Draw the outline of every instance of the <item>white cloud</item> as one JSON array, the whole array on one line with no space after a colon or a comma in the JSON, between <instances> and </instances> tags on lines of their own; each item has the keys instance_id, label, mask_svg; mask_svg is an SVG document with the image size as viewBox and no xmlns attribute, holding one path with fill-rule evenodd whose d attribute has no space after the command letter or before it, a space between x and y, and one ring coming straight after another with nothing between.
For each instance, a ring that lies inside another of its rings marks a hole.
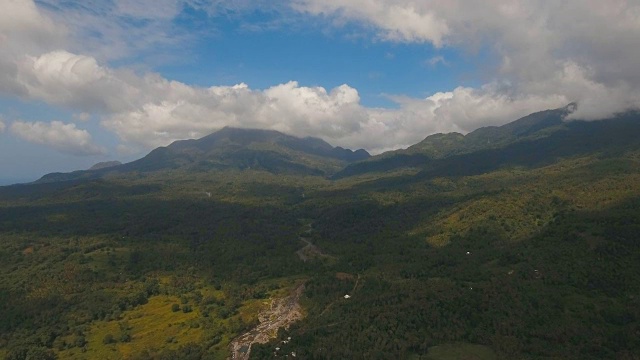
<instances>
[{"instance_id":1,"label":"white cloud","mask_svg":"<svg viewBox=\"0 0 640 360\"><path fill-rule=\"evenodd\" d=\"M322 87L301 87L295 82L278 85L262 91L252 90L243 84L227 87L196 88L173 82L164 88L165 94L133 111L118 113L108 117L103 121L103 125L117 134L123 141L149 147L166 145L173 140L203 136L225 126L268 128L302 136L313 134L330 138L335 138L357 129L362 119L366 117L366 110L360 106L358 92L345 84L328 92Z\"/></svg>"},{"instance_id":2,"label":"white cloud","mask_svg":"<svg viewBox=\"0 0 640 360\"><path fill-rule=\"evenodd\" d=\"M108 85L107 71L97 65L95 59L85 56L72 54L65 51L55 51L36 57L27 56L19 65L18 81L27 91L29 97L43 100L52 104L62 104L79 108L100 108L105 99L97 99L100 88Z\"/></svg>"},{"instance_id":3,"label":"white cloud","mask_svg":"<svg viewBox=\"0 0 640 360\"><path fill-rule=\"evenodd\" d=\"M5 123L1 120L3 119L0 119L0 133L4 132L4 131L6 127Z\"/></svg>"},{"instance_id":4,"label":"white cloud","mask_svg":"<svg viewBox=\"0 0 640 360\"><path fill-rule=\"evenodd\" d=\"M65 44L66 27L55 23L41 13L32 1L14 0L0 0L0 48L0 94L19 95L24 95L26 91L22 85L17 82L18 62L27 54L38 54L42 51L52 50Z\"/></svg>"},{"instance_id":5,"label":"white cloud","mask_svg":"<svg viewBox=\"0 0 640 360\"><path fill-rule=\"evenodd\" d=\"M293 0L293 8L313 15L334 16L347 20L364 21L373 25L380 29L379 35L385 39L394 41L415 42L430 42L439 47L443 44L443 39L450 31L445 21L437 16L428 2L371 0L353 0L349 1L337 0Z\"/></svg>"},{"instance_id":6,"label":"white cloud","mask_svg":"<svg viewBox=\"0 0 640 360\"><path fill-rule=\"evenodd\" d=\"M54 22L40 11L33 1L23 0L0 0L0 6L3 10L0 14L0 45L2 45L7 56L6 50L8 50L13 54L19 54L28 53L45 48L53 48L64 43L64 38L67 33L66 28Z\"/></svg>"},{"instance_id":7,"label":"white cloud","mask_svg":"<svg viewBox=\"0 0 640 360\"><path fill-rule=\"evenodd\" d=\"M273 129L301 136L319 136L336 145L366 148L375 152L410 145L435 132L468 132L485 125L498 125L539 110L560 107L577 100L579 108L571 117L595 120L640 105L640 77L636 63L640 55L640 7L633 2L621 1L570 0L566 2L547 2L530 0L488 1L481 6L468 1L350 0L294 0L290 6L304 14L324 17L335 23L354 21L376 30L377 37L389 41L430 43L436 46L461 47L473 51L489 45L499 62L486 85L475 88L460 87L421 99L396 96L397 109L367 108L361 104L358 90L344 84L333 89L302 86L294 81L258 90L245 85L198 87L170 80L152 72L110 67L107 61L163 46L173 46L190 36L174 29L172 21L185 4L211 13L243 11L256 4L250 1L233 2L197 0L130 1L126 0L88 0L69 8L63 0L41 0L48 10L44 13L28 0L0 0L4 10L0 15L0 45L4 51L0 52L0 91L70 109L82 119L92 115L122 140L117 150L126 153L168 144L173 140L199 137L226 126ZM67 153L98 154L104 150L92 144L90 134L74 125L55 122L13 122L11 132L29 141L47 145ZM426 62L433 65L446 63L443 57L436 56Z\"/></svg>"},{"instance_id":8,"label":"white cloud","mask_svg":"<svg viewBox=\"0 0 640 360\"><path fill-rule=\"evenodd\" d=\"M538 110L561 107L572 100L561 93L538 94L509 94L496 82L478 89L461 87L423 99L395 97L399 109L383 109L367 108L361 105L358 91L345 84L328 91L321 87L306 87L294 82L276 85L264 90L253 90L244 84L203 88L167 80L156 74L149 73L139 76L130 72L114 70L99 65L95 59L66 52L52 52L29 60L21 69L20 77L30 96L70 108L103 112L102 126L118 135L127 151L137 148L143 150L166 145L177 139L202 137L225 126L273 129L300 136L319 136L336 145L348 147L362 147L375 152L410 145L433 133L454 131L467 132L484 125L498 125ZM604 92L587 80L579 67L569 64L557 75L559 84L577 93L587 89L596 96L603 96Z\"/></svg>"},{"instance_id":9,"label":"white cloud","mask_svg":"<svg viewBox=\"0 0 640 360\"><path fill-rule=\"evenodd\" d=\"M77 113L73 115L73 118L76 120L85 122L91 119L91 114L86 112L81 112L83 113Z\"/></svg>"},{"instance_id":10,"label":"white cloud","mask_svg":"<svg viewBox=\"0 0 640 360\"><path fill-rule=\"evenodd\" d=\"M75 124L68 124L58 121L53 121L49 123L41 122L32 122L14 121L11 126L11 132L21 138L30 142L47 146L64 153L81 156L96 155L100 155L105 153L105 149L93 144L91 135L85 130L77 129Z\"/></svg>"},{"instance_id":11,"label":"white cloud","mask_svg":"<svg viewBox=\"0 0 640 360\"><path fill-rule=\"evenodd\" d=\"M535 96L525 97L509 97L501 93L496 85L488 85L478 89L459 87L449 92L437 93L425 99L398 97L391 98L399 105L399 109L366 109L367 117L360 125L359 130L348 134L336 141L342 145L364 147L375 153L412 145L420 141L429 134L452 132L468 133L482 126L503 124L542 109L551 109L566 105L566 98L556 96L540 97Z\"/></svg>"},{"instance_id":12,"label":"white cloud","mask_svg":"<svg viewBox=\"0 0 640 360\"><path fill-rule=\"evenodd\" d=\"M89 0L78 1L58 0L38 0L38 4L45 10L48 16L69 29L69 45L65 50L94 57L101 62L126 59L148 66L175 61L189 61L185 55L190 55L190 47L205 37L218 36L216 16L231 16L253 10L259 7L266 10L286 7L284 3L262 0ZM202 26L184 26L191 19ZM203 18L201 13L206 13L209 18ZM30 4L33 0L21 0ZM179 16L181 21L175 21Z\"/></svg>"},{"instance_id":13,"label":"white cloud","mask_svg":"<svg viewBox=\"0 0 640 360\"><path fill-rule=\"evenodd\" d=\"M185 1L181 0L159 0L155 1L145 0L136 1L128 0L84 0L80 2L71 2L64 0L39 0L40 7L46 10L46 14L57 23L64 24L69 29L68 40L69 44L65 49L72 52L86 54L103 61L127 58L138 57L145 53L148 62L157 58L164 52L171 48L183 47L191 41L196 36L175 25L173 20L181 11Z\"/></svg>"},{"instance_id":14,"label":"white cloud","mask_svg":"<svg viewBox=\"0 0 640 360\"><path fill-rule=\"evenodd\" d=\"M579 112L573 116L589 119L607 117L629 108L640 108L640 74L637 70L637 61L640 57L640 2L617 0L608 1L592 0L543 1L539 0L489 0L481 4L470 0L427 0L418 2L411 0L293 0L293 8L304 13L331 18L338 25L350 21L374 28L380 37L392 41L428 42L435 46L461 47L473 52L488 48L497 59L494 74L487 74L500 82L510 84L502 92L511 97L564 97L579 103Z\"/></svg>"},{"instance_id":15,"label":"white cloud","mask_svg":"<svg viewBox=\"0 0 640 360\"><path fill-rule=\"evenodd\" d=\"M425 64L431 67L435 67L436 65L441 64L446 66L450 65L449 64L444 57L439 55L440 56L434 56L425 61Z\"/></svg>"},{"instance_id":16,"label":"white cloud","mask_svg":"<svg viewBox=\"0 0 640 360\"><path fill-rule=\"evenodd\" d=\"M460 87L450 92L437 94L425 99L393 98L399 105L398 109L374 109L361 106L357 90L347 85L343 85L328 91L320 87L303 87L294 81L269 88L263 91L253 90L242 84L231 87L188 88L187 95L157 102L151 102L134 111L118 113L103 120L103 126L117 134L124 142L147 148L169 144L173 140L200 137L226 126L267 128L301 136L319 136L336 145L366 148L375 152L410 145L433 133L456 131L465 133L488 124L499 125L541 109L556 108L568 104L566 97L552 95L511 98L501 93L498 86L488 86L478 89ZM174 83L178 88L186 85Z\"/></svg>"},{"instance_id":17,"label":"white cloud","mask_svg":"<svg viewBox=\"0 0 640 360\"><path fill-rule=\"evenodd\" d=\"M60 105L84 112L113 113L138 107L150 98L155 96L155 92L144 92L151 83L166 84L170 82L153 74L141 77L128 70L115 70L98 64L97 60L90 56L75 54L65 51L53 51L37 56L26 56L18 65L16 81L25 91L27 97L44 101L50 104Z\"/></svg>"}]
</instances>

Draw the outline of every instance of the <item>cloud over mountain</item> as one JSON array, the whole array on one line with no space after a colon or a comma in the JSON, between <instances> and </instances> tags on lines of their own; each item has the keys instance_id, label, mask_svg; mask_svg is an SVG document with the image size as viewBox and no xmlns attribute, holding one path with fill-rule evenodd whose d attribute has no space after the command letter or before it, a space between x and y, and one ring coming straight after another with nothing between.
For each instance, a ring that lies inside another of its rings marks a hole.
<instances>
[{"instance_id":1,"label":"cloud over mountain","mask_svg":"<svg viewBox=\"0 0 640 360\"><path fill-rule=\"evenodd\" d=\"M373 32L373 41L416 43L443 49L458 48L471 54L485 47L494 62L486 76L485 85L450 88L423 98L391 96L398 106L388 109L363 106L358 89L346 84L329 89L318 86L304 86L293 80L255 90L245 84L204 87L171 80L151 70L112 65L112 60L176 45L190 36L173 22L187 6L213 13L227 11L243 11L266 3L239 2L233 7L218 1L190 0L166 0L158 2L110 1L88 1L71 8L56 0L29 1L0 0L4 10L0 16L0 93L30 101L40 101L77 113L93 114L105 129L117 135L123 146L144 150L179 139L199 137L226 126L273 129L301 136L310 135L322 137L335 145L365 148L374 152L410 145L432 133L454 131L467 132L486 125L499 125L537 110L561 107L574 100L580 105L571 117L590 120L607 117L617 112L640 107L640 78L636 63L640 55L640 7L636 1L583 1L549 2L529 0L489 1L480 5L470 1L348 0L344 1L294 0L277 8L285 15L303 19L318 18L337 28L351 22ZM96 155L104 149L90 143L93 137L85 130L77 129L74 124L16 121L11 127L13 133L26 140L47 145L60 151Z\"/></svg>"},{"instance_id":2,"label":"cloud over mountain","mask_svg":"<svg viewBox=\"0 0 640 360\"><path fill-rule=\"evenodd\" d=\"M336 20L334 24L349 22L374 27L381 39L389 41L412 42L425 42L437 47L459 47L472 52L488 47L496 60L491 87L504 87L497 95L513 97L515 106L529 96L533 102L542 97L562 97L581 104L572 117L586 119L598 119L626 109L640 107L640 76L637 71L637 60L640 56L640 3L636 1L622 1L573 0L558 2L531 0L491 0L479 4L475 1L455 0L447 1L433 0L416 2L408 0L294 0L294 8L304 13ZM480 91L485 98L490 93Z\"/></svg>"}]
</instances>

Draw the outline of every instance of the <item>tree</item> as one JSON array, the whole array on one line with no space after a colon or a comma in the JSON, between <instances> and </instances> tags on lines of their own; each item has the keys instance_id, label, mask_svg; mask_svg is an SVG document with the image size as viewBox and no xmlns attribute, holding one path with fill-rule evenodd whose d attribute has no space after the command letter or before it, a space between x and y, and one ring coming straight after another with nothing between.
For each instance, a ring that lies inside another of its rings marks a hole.
<instances>
[{"instance_id":1,"label":"tree","mask_svg":"<svg viewBox=\"0 0 640 360\"><path fill-rule=\"evenodd\" d=\"M111 334L107 334L103 339L103 344L111 344L116 342L114 336Z\"/></svg>"}]
</instances>

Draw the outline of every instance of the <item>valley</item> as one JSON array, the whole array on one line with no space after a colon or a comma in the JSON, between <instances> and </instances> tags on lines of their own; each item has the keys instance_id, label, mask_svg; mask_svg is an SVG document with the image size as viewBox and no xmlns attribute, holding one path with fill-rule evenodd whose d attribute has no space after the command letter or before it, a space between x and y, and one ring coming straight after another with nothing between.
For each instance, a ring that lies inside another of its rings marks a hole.
<instances>
[{"instance_id":1,"label":"valley","mask_svg":"<svg viewBox=\"0 0 640 360\"><path fill-rule=\"evenodd\" d=\"M308 359L636 359L640 348L640 237L640 149L638 113L631 113L601 122L563 122L564 108L534 114L501 127L484 128L466 135L457 134L432 136L410 148L374 156L334 147L315 139L295 139L279 133L228 129L200 140L175 143L135 162L64 174L51 174L34 183L0 188L0 356L9 359L271 359L278 355Z\"/></svg>"}]
</instances>

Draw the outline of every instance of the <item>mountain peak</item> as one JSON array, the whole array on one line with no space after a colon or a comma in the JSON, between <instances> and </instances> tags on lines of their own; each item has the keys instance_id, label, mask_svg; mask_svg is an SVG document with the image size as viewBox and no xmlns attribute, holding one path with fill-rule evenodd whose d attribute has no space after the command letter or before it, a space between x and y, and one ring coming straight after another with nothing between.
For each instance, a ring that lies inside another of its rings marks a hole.
<instances>
[{"instance_id":1,"label":"mountain peak","mask_svg":"<svg viewBox=\"0 0 640 360\"><path fill-rule=\"evenodd\" d=\"M111 172L125 173L130 172L148 172L173 169L183 171L206 171L232 169L251 169L271 172L323 176L329 175L338 171L348 163L371 157L366 151L361 149L356 151L332 146L324 140L313 137L300 138L272 130L225 127L213 133L198 139L179 140L165 147L156 148L143 158L123 165L116 163L105 163L97 164L89 171L81 171L68 174L46 174L41 180L46 182L85 178L97 178Z\"/></svg>"},{"instance_id":2,"label":"mountain peak","mask_svg":"<svg viewBox=\"0 0 640 360\"><path fill-rule=\"evenodd\" d=\"M275 130L268 130L262 129L229 127L227 126L213 133L198 139L176 141L167 147L172 150L182 151L188 149L203 151L207 152L219 148L230 147L228 146L243 147L250 146L253 144L273 144L321 156L326 156L347 161L354 161L340 155L344 153L345 149L341 148L335 148L324 140L314 137L307 137L301 138L283 133ZM346 149L347 152L358 154L358 160L369 156L370 155L361 149L355 152Z\"/></svg>"},{"instance_id":3,"label":"mountain peak","mask_svg":"<svg viewBox=\"0 0 640 360\"><path fill-rule=\"evenodd\" d=\"M285 134L275 130L225 127L200 139L177 141L162 150L157 148L146 157L136 162L142 164L146 163L153 164L151 168L165 167L169 164L174 167L194 166L200 169L215 168L243 168L261 169L273 172L283 172L306 173L318 175L329 172L337 171L343 162L351 162L364 159L370 156L365 150L354 151L332 146L322 139L311 137L301 138Z\"/></svg>"},{"instance_id":4,"label":"mountain peak","mask_svg":"<svg viewBox=\"0 0 640 360\"><path fill-rule=\"evenodd\" d=\"M623 143L632 146L638 146L636 138L630 135L638 132L640 113L631 112L617 115L602 122L564 121L566 116L577 109L577 103L570 103L565 107L533 113L501 126L491 126L480 128L466 135L455 133L430 135L421 142L406 149L379 155L367 161L349 165L333 177L338 178L357 175L369 172L380 172L391 171L402 168L422 168L424 173L443 175L458 174L476 174L491 170L501 166L536 166L549 163L557 157L564 157L591 153L616 146L621 147Z\"/></svg>"}]
</instances>

